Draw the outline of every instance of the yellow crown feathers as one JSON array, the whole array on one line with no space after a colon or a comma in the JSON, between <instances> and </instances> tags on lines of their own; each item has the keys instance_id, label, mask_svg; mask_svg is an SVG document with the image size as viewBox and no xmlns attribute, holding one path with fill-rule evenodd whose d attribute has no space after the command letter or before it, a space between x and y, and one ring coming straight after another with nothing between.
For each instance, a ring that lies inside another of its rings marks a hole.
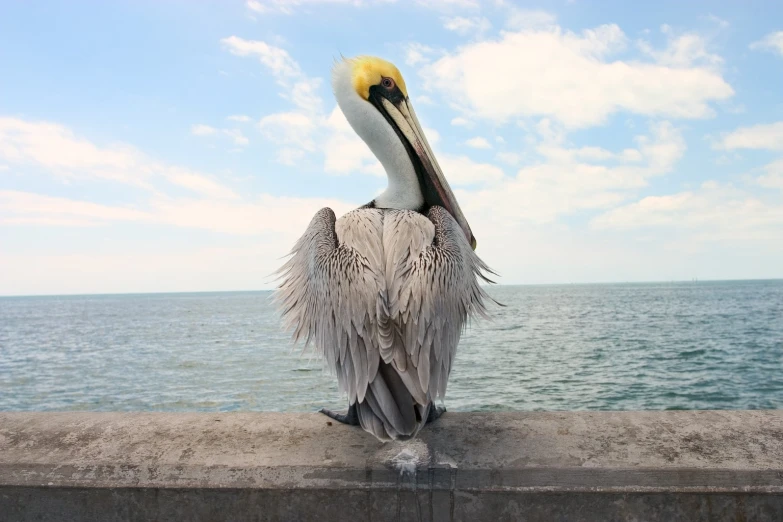
<instances>
[{"instance_id":1,"label":"yellow crown feathers","mask_svg":"<svg viewBox=\"0 0 783 522\"><path fill-rule=\"evenodd\" d=\"M381 83L382 78L387 77L392 79L399 88L403 95L407 97L407 91L405 83L400 72L395 65L387 61L377 57L369 56L361 56L345 60L352 65L352 80L354 88L358 94L365 99L369 98L370 87Z\"/></svg>"}]
</instances>

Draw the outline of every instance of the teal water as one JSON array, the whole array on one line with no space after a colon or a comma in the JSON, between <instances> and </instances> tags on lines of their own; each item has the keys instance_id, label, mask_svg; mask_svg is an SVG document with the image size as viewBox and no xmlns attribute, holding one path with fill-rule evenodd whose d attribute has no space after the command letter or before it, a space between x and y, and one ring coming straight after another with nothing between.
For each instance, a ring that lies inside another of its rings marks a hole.
<instances>
[{"instance_id":1,"label":"teal water","mask_svg":"<svg viewBox=\"0 0 783 522\"><path fill-rule=\"evenodd\" d=\"M783 280L654 284L503 286L490 288L490 293L508 306L491 310L494 320L474 322L462 338L445 403L450 410L591 410L783 408ZM242 410L311 411L321 406L342 407L334 379L322 370L321 364L290 345L269 302L270 292L0 298L0 410L103 410L229 411Z\"/></svg>"}]
</instances>

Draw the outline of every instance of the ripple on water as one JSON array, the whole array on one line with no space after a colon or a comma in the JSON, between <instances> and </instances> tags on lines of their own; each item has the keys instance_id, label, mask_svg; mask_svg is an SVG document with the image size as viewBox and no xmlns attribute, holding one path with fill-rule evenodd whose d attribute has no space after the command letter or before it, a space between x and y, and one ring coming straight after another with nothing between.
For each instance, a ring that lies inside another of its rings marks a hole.
<instances>
[{"instance_id":1,"label":"ripple on water","mask_svg":"<svg viewBox=\"0 0 783 522\"><path fill-rule=\"evenodd\" d=\"M450 411L674 409L715 408L783 408L783 280L707 283L493 287L488 291L507 307L492 309L493 321L474 321L463 337L449 383L446 404ZM240 293L0 298L0 410L312 411L323 406L340 409L346 407L333 379L309 350L291 347L270 304L268 292Z\"/></svg>"}]
</instances>

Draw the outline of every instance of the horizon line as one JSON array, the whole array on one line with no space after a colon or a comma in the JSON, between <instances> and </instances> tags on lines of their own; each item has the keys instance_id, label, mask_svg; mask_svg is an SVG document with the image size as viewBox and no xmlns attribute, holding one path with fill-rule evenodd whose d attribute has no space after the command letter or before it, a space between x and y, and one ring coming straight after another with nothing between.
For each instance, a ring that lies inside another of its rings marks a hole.
<instances>
[{"instance_id":1,"label":"horizon line","mask_svg":"<svg viewBox=\"0 0 783 522\"><path fill-rule=\"evenodd\" d=\"M748 282L783 281L783 277L769 278L711 279L667 280L623 281L568 282L550 283L521 283L481 285L485 287L508 287L527 286L531 287L542 286L571 286L641 284L703 283L726 282ZM199 294L244 293L272 292L275 288L267 289L219 290L199 290L165 291L119 292L103 292L97 293L91 292L54 294L50 293L32 294L0 294L0 299L9 298L44 297L70 297L115 296L168 295Z\"/></svg>"}]
</instances>

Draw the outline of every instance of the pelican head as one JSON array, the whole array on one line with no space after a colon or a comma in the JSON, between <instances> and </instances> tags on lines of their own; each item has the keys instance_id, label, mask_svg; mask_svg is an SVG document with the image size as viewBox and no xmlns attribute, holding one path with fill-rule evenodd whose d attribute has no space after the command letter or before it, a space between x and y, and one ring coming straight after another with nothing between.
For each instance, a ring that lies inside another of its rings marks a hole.
<instances>
[{"instance_id":1,"label":"pelican head","mask_svg":"<svg viewBox=\"0 0 783 522\"><path fill-rule=\"evenodd\" d=\"M423 132L409 99L406 85L400 72L391 62L375 57L364 56L340 61L334 67L332 81L336 99L346 118L354 130L367 144L386 170L389 181L388 189L372 202L379 208L395 208L425 211L430 207L438 205L446 209L456 220L464 232L469 243L475 249L476 241L464 216Z\"/></svg>"}]
</instances>

